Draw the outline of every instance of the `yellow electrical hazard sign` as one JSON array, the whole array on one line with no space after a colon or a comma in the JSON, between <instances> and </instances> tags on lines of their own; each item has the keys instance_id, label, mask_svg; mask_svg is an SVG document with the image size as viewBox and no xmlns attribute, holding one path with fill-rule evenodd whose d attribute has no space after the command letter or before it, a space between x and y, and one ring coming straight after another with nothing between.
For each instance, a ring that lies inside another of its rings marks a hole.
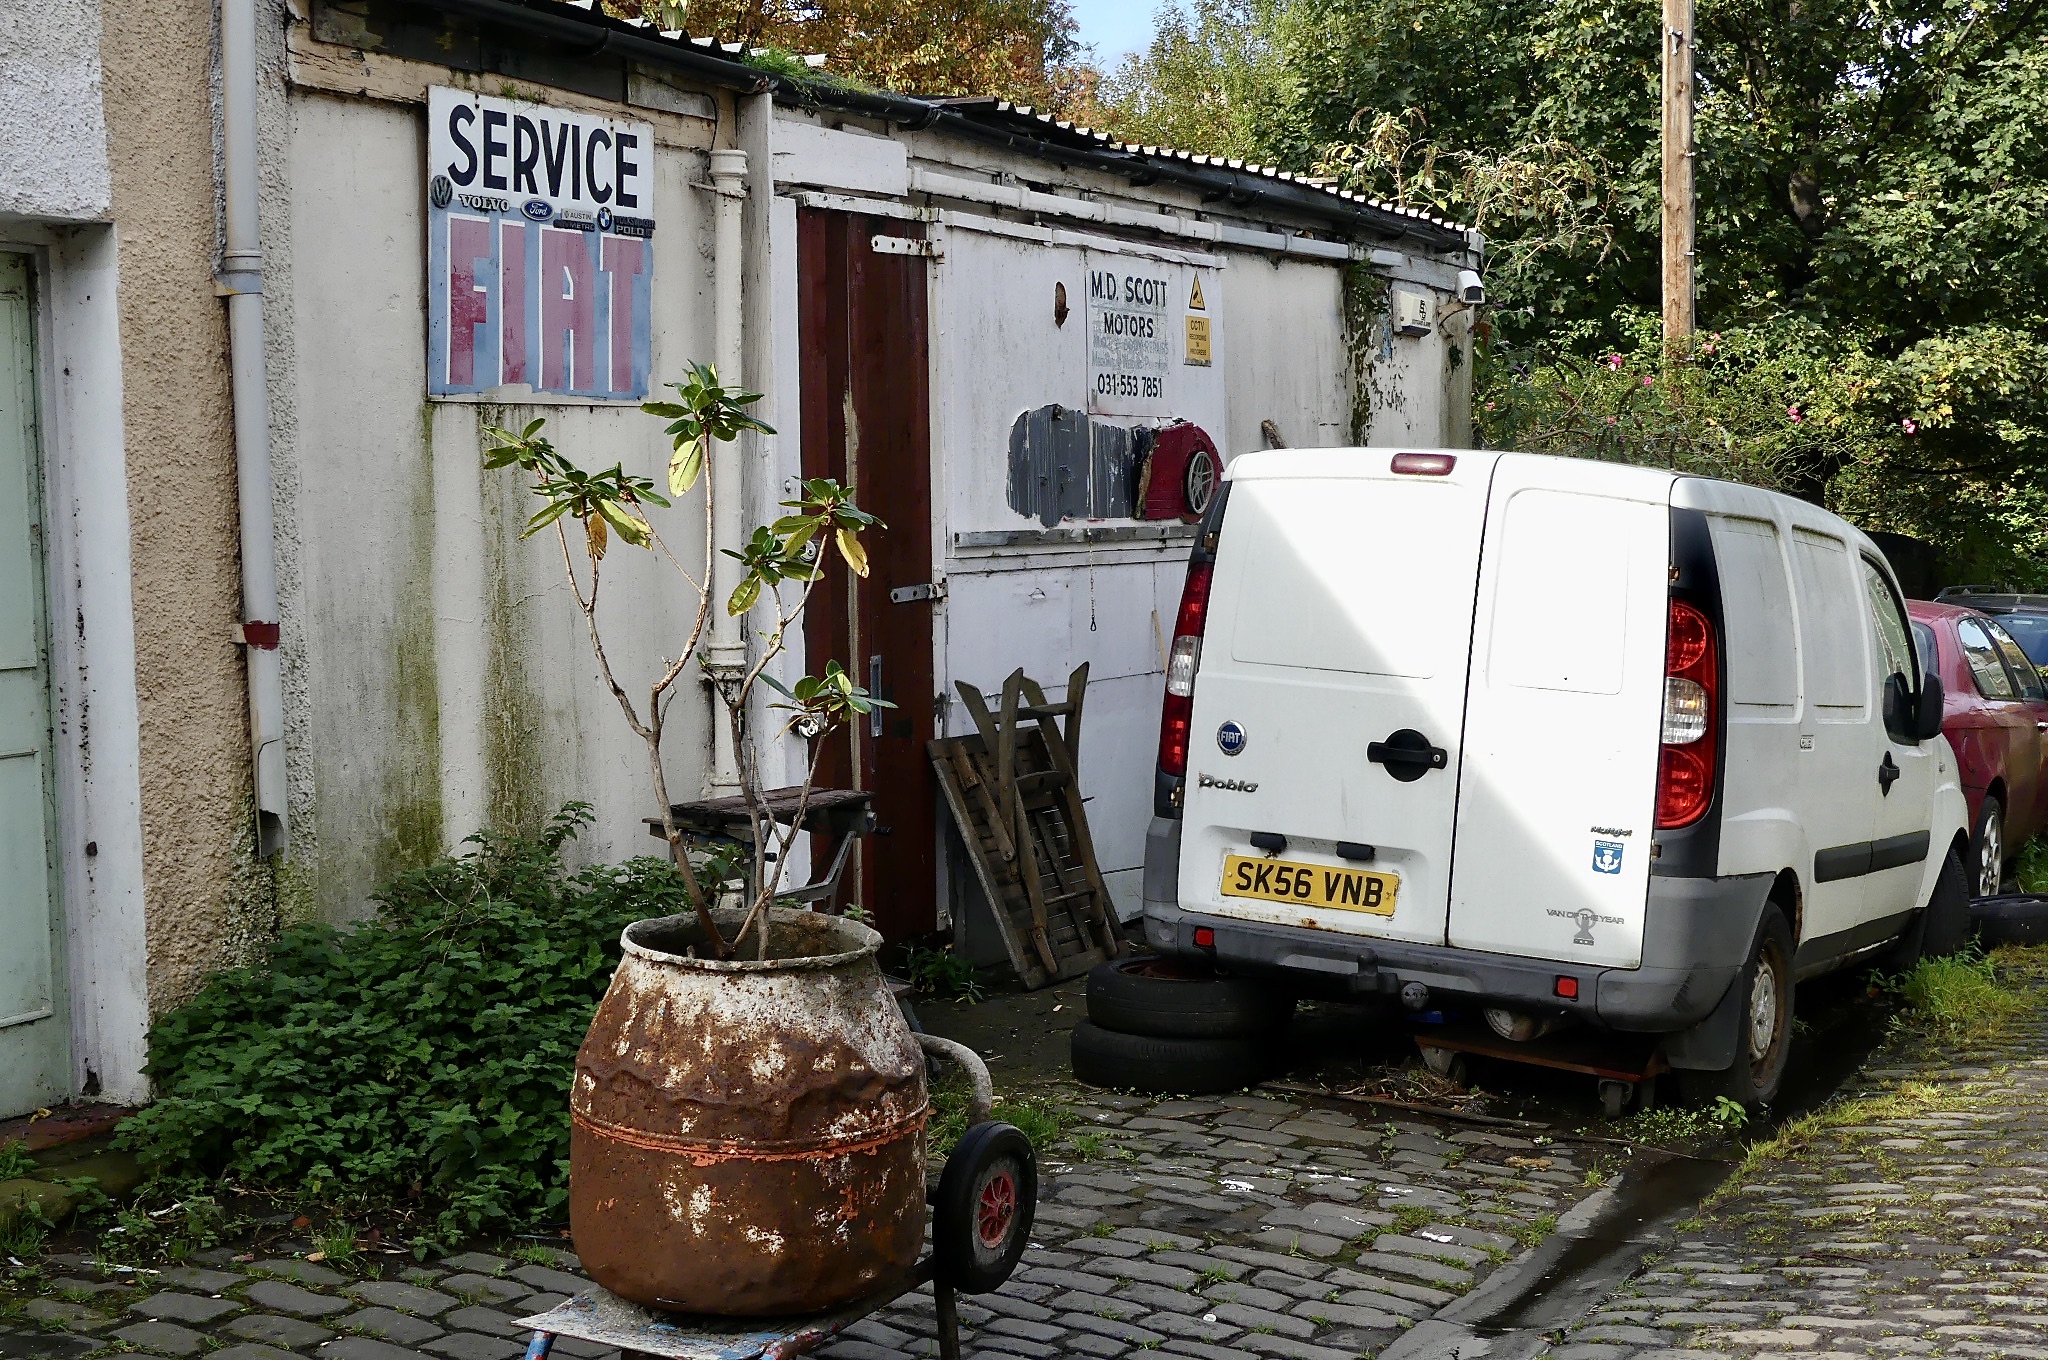
<instances>
[{"instance_id":1,"label":"yellow electrical hazard sign","mask_svg":"<svg viewBox=\"0 0 2048 1360\"><path fill-rule=\"evenodd\" d=\"M1199 277L1197 275L1193 280L1191 294L1188 305L1189 310L1206 310L1205 301Z\"/></svg>"},{"instance_id":2,"label":"yellow electrical hazard sign","mask_svg":"<svg viewBox=\"0 0 2048 1360\"><path fill-rule=\"evenodd\" d=\"M1211 365L1211 323L1209 317L1189 315L1185 318L1186 336L1185 363L1189 365L1206 366Z\"/></svg>"}]
</instances>

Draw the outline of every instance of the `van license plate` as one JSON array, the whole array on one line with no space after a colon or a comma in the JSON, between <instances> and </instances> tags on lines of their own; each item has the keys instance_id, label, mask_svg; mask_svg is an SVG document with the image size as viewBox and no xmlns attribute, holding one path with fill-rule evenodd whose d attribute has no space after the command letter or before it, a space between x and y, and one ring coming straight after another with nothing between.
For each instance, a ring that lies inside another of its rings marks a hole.
<instances>
[{"instance_id":1,"label":"van license plate","mask_svg":"<svg viewBox=\"0 0 2048 1360\"><path fill-rule=\"evenodd\" d=\"M1220 892L1225 897L1246 898L1385 916L1394 915L1398 879L1396 875L1261 857L1227 855Z\"/></svg>"}]
</instances>

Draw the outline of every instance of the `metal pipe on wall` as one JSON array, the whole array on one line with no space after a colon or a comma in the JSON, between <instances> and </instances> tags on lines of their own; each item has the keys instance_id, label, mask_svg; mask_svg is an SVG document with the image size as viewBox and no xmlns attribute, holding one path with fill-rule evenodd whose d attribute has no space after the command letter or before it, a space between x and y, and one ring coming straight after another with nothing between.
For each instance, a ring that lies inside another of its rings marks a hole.
<instances>
[{"instance_id":1,"label":"metal pipe on wall","mask_svg":"<svg viewBox=\"0 0 2048 1360\"><path fill-rule=\"evenodd\" d=\"M744 350L742 233L748 159L745 150L725 148L710 151L710 180L715 194L714 277L715 360L722 384L744 386ZM715 548L738 548L745 536L744 466L739 444L714 441L711 454L711 484L715 498L712 529ZM722 556L714 558L713 577L715 596L711 639L704 661L713 676L737 676L746 666L747 650L740 619L729 616L723 607L724 598L737 578L738 567ZM729 719L722 706L714 702L712 782L713 795L728 795L739 791L738 763Z\"/></svg>"},{"instance_id":2,"label":"metal pipe on wall","mask_svg":"<svg viewBox=\"0 0 2048 1360\"><path fill-rule=\"evenodd\" d=\"M258 217L257 72L257 0L221 0L221 41L225 247L218 285L227 300L240 533L243 644L246 658L258 854L268 857L286 850L289 837L284 738L284 707L268 417L261 251Z\"/></svg>"}]
</instances>

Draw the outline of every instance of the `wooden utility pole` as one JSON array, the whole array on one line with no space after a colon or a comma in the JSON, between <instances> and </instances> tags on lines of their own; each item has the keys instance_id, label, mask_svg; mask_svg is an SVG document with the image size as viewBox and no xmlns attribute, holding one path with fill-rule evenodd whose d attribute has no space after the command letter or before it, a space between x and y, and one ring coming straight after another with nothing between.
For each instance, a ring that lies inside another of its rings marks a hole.
<instances>
[{"instance_id":1,"label":"wooden utility pole","mask_svg":"<svg viewBox=\"0 0 2048 1360\"><path fill-rule=\"evenodd\" d=\"M1695 222L1693 117L1695 96L1693 26L1694 0L1663 0L1662 111L1662 279L1663 331L1667 345L1693 334L1695 286L1694 271Z\"/></svg>"}]
</instances>

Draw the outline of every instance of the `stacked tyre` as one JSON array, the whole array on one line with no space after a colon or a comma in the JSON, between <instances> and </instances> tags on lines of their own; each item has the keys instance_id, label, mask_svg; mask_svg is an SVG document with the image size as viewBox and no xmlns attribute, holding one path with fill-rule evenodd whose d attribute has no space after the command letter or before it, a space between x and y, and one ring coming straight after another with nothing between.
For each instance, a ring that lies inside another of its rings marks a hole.
<instances>
[{"instance_id":1,"label":"stacked tyre","mask_svg":"<svg viewBox=\"0 0 2048 1360\"><path fill-rule=\"evenodd\" d=\"M1153 956L1140 956L1103 963L1090 972L1087 988L1088 1017L1072 1031L1072 1065L1076 1078L1092 1085L1169 1094L1205 1094L1239 1089L1257 1083L1276 1066L1294 998L1262 980L1221 974L1200 963Z\"/></svg>"}]
</instances>

